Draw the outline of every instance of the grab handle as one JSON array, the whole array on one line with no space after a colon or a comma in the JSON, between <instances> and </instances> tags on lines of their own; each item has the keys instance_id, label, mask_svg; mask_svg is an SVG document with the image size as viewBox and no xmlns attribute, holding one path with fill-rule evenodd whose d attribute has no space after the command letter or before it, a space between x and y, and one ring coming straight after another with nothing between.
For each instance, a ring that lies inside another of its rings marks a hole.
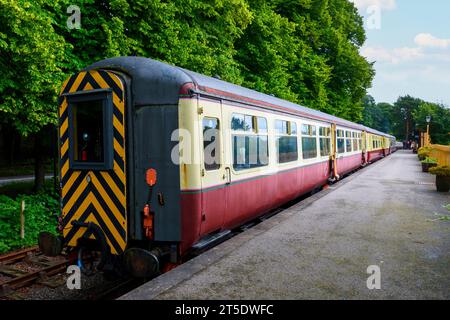
<instances>
[{"instance_id":1,"label":"grab handle","mask_svg":"<svg viewBox=\"0 0 450 320\"><path fill-rule=\"evenodd\" d=\"M231 182L231 168L229 167L227 167L225 168L226 172L226 180L227 178L226 184L230 184Z\"/></svg>"}]
</instances>

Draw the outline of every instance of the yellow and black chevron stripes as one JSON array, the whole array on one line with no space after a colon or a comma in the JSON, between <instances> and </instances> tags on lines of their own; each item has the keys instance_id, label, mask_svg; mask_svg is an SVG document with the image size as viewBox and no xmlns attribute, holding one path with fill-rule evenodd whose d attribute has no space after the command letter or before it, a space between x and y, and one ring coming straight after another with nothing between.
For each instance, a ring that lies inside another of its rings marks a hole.
<instances>
[{"instance_id":1,"label":"yellow and black chevron stripes","mask_svg":"<svg viewBox=\"0 0 450 320\"><path fill-rule=\"evenodd\" d=\"M125 155L125 114L124 87L119 77L113 73L101 70L90 70L81 72L72 76L66 80L60 93L59 110L60 152L61 168L60 172L61 184L63 235L66 242L69 246L76 246L79 237L92 237L84 227L72 227L72 221L85 222L93 222L102 229L113 254L121 254L126 247L127 237ZM113 170L105 171L87 171L71 170L69 163L69 130L68 103L65 94L89 90L101 89L112 88L113 112L112 126L113 134Z\"/></svg>"}]
</instances>

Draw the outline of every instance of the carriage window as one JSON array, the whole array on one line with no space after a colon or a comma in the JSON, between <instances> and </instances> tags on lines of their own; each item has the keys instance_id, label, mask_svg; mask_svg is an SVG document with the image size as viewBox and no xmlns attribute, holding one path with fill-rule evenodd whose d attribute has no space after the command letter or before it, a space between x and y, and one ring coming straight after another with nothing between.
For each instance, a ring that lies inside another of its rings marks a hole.
<instances>
[{"instance_id":1,"label":"carriage window","mask_svg":"<svg viewBox=\"0 0 450 320\"><path fill-rule=\"evenodd\" d=\"M276 120L275 123L275 130L276 134L288 134L288 121L280 120Z\"/></svg>"},{"instance_id":2,"label":"carriage window","mask_svg":"<svg viewBox=\"0 0 450 320\"><path fill-rule=\"evenodd\" d=\"M352 142L350 138L346 139L346 152L352 152Z\"/></svg>"},{"instance_id":3,"label":"carriage window","mask_svg":"<svg viewBox=\"0 0 450 320\"><path fill-rule=\"evenodd\" d=\"M295 136L280 136L276 138L278 161L278 163L285 163L295 161L298 159L297 137Z\"/></svg>"},{"instance_id":4,"label":"carriage window","mask_svg":"<svg viewBox=\"0 0 450 320\"><path fill-rule=\"evenodd\" d=\"M311 125L303 124L301 128L301 131L302 135L311 135L315 136L316 134L316 126Z\"/></svg>"},{"instance_id":5,"label":"carriage window","mask_svg":"<svg viewBox=\"0 0 450 320\"><path fill-rule=\"evenodd\" d=\"M344 131L342 130L337 130L337 145L338 153L340 154L345 153L345 146Z\"/></svg>"},{"instance_id":6,"label":"carriage window","mask_svg":"<svg viewBox=\"0 0 450 320\"><path fill-rule=\"evenodd\" d=\"M352 152L352 144L351 133L350 131L346 131L346 152Z\"/></svg>"},{"instance_id":7,"label":"carriage window","mask_svg":"<svg viewBox=\"0 0 450 320\"><path fill-rule=\"evenodd\" d=\"M266 135L268 131L267 120L265 118L261 117L257 117L257 129L258 133L266 133Z\"/></svg>"},{"instance_id":8,"label":"carriage window","mask_svg":"<svg viewBox=\"0 0 450 320\"><path fill-rule=\"evenodd\" d=\"M80 162L102 163L104 159L103 112L103 104L102 100L95 100L93 101L79 102L73 105L72 109L73 129L73 141L74 151L73 156L75 161Z\"/></svg>"},{"instance_id":9,"label":"carriage window","mask_svg":"<svg viewBox=\"0 0 450 320\"><path fill-rule=\"evenodd\" d=\"M264 166L268 164L268 136L246 135L232 135L233 151L233 166L235 170L241 170Z\"/></svg>"},{"instance_id":10,"label":"carriage window","mask_svg":"<svg viewBox=\"0 0 450 320\"><path fill-rule=\"evenodd\" d=\"M237 131L255 131L255 122L254 122L256 117L248 115L238 114L233 114L232 116L231 125L231 129Z\"/></svg>"},{"instance_id":11,"label":"carriage window","mask_svg":"<svg viewBox=\"0 0 450 320\"><path fill-rule=\"evenodd\" d=\"M113 150L112 107L113 109L111 92L107 91L101 91L95 93L67 95L69 119L69 165L71 169L80 170L110 170L113 166Z\"/></svg>"},{"instance_id":12,"label":"carriage window","mask_svg":"<svg viewBox=\"0 0 450 320\"><path fill-rule=\"evenodd\" d=\"M354 131L353 133L353 151L358 151L358 144L357 135Z\"/></svg>"},{"instance_id":13,"label":"carriage window","mask_svg":"<svg viewBox=\"0 0 450 320\"><path fill-rule=\"evenodd\" d=\"M320 144L320 154L322 157L327 156L330 154L331 146L331 132L330 128L322 127L319 128Z\"/></svg>"},{"instance_id":14,"label":"carriage window","mask_svg":"<svg viewBox=\"0 0 450 320\"><path fill-rule=\"evenodd\" d=\"M244 170L268 165L268 146L267 123L267 119L248 115L243 115L233 114L232 123L232 130L236 131L232 134L233 162L233 168L236 170ZM256 129L258 130L258 134L256 133Z\"/></svg>"},{"instance_id":15,"label":"carriage window","mask_svg":"<svg viewBox=\"0 0 450 320\"><path fill-rule=\"evenodd\" d=\"M316 158L317 156L317 147L316 132L316 128L315 126L303 124L301 129L302 135L302 151L303 159L309 159Z\"/></svg>"},{"instance_id":16,"label":"carriage window","mask_svg":"<svg viewBox=\"0 0 450 320\"><path fill-rule=\"evenodd\" d=\"M295 161L298 159L298 155L297 138L296 134L297 130L296 123L280 120L276 120L275 125L277 134L276 138L276 142L277 156L278 163L285 163Z\"/></svg>"},{"instance_id":17,"label":"carriage window","mask_svg":"<svg viewBox=\"0 0 450 320\"><path fill-rule=\"evenodd\" d=\"M290 134L292 135L296 135L297 133L297 124L294 122L290 122Z\"/></svg>"},{"instance_id":18,"label":"carriage window","mask_svg":"<svg viewBox=\"0 0 450 320\"><path fill-rule=\"evenodd\" d=\"M215 118L211 118L205 117L203 120L203 124L204 164L206 170L216 170L220 168L220 138L219 123L219 119Z\"/></svg>"},{"instance_id":19,"label":"carriage window","mask_svg":"<svg viewBox=\"0 0 450 320\"><path fill-rule=\"evenodd\" d=\"M241 114L233 114L231 124L231 129L233 130L240 131L244 131L245 125L245 116Z\"/></svg>"},{"instance_id":20,"label":"carriage window","mask_svg":"<svg viewBox=\"0 0 450 320\"><path fill-rule=\"evenodd\" d=\"M254 127L253 123L254 117L247 115L246 115L244 119L244 127L245 131L254 131Z\"/></svg>"}]
</instances>

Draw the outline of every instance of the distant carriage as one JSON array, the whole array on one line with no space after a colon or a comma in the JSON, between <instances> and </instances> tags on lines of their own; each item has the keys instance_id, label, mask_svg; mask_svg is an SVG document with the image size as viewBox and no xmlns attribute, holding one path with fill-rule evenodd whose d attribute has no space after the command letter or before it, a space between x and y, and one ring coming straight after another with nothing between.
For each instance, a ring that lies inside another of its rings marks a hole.
<instances>
[{"instance_id":1,"label":"distant carriage","mask_svg":"<svg viewBox=\"0 0 450 320\"><path fill-rule=\"evenodd\" d=\"M394 137L340 118L210 77L146 58L120 57L98 62L65 80L60 97L59 114L61 201L60 240L44 235L40 238L41 250L56 253L55 245L84 250L96 250L103 253L99 269L111 270L119 260L136 276L147 276L156 273L169 263L179 264L192 248L205 245L230 230L356 169L391 153L395 143ZM212 129L213 134L207 140L204 133ZM212 141L215 147L213 151L208 150ZM183 131L189 135L184 142ZM214 161L206 161L212 154Z\"/></svg>"}]
</instances>

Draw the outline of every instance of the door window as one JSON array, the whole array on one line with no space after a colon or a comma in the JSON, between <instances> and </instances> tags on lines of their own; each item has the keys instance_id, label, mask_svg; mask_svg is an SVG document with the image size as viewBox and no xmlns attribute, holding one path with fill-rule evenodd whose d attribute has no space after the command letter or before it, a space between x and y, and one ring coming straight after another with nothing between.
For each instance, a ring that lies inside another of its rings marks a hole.
<instances>
[{"instance_id":1,"label":"door window","mask_svg":"<svg viewBox=\"0 0 450 320\"><path fill-rule=\"evenodd\" d=\"M220 168L220 136L219 119L215 118L205 117L202 122L203 126L204 162L205 169L209 171L212 170L216 170Z\"/></svg>"}]
</instances>

